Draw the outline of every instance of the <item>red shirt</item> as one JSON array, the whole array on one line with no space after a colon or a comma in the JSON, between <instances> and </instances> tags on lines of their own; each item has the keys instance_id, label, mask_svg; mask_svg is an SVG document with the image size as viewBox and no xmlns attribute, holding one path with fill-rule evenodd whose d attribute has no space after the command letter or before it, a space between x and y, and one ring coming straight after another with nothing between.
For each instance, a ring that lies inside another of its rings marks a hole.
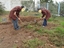
<instances>
[{"instance_id":1,"label":"red shirt","mask_svg":"<svg viewBox=\"0 0 64 48\"><path fill-rule=\"evenodd\" d=\"M9 17L9 18L13 20L16 20L16 18L19 17L19 14L22 8L19 6L14 7L10 12ZM14 15L14 12L16 12L17 17Z\"/></svg>"},{"instance_id":2,"label":"red shirt","mask_svg":"<svg viewBox=\"0 0 64 48\"><path fill-rule=\"evenodd\" d=\"M49 11L45 9L43 9L41 13L44 15L42 16L43 18L46 14L46 18L44 19L48 20L51 16L50 11Z\"/></svg>"}]
</instances>

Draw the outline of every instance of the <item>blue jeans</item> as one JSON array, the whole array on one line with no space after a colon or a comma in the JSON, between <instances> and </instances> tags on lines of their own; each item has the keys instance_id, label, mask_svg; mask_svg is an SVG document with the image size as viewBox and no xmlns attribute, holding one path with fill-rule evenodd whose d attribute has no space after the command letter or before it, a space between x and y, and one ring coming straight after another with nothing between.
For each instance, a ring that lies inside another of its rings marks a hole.
<instances>
[{"instance_id":1,"label":"blue jeans","mask_svg":"<svg viewBox=\"0 0 64 48\"><path fill-rule=\"evenodd\" d=\"M12 20L13 25L15 30L18 30L19 28L18 23L18 19L14 20Z\"/></svg>"},{"instance_id":2,"label":"blue jeans","mask_svg":"<svg viewBox=\"0 0 64 48\"><path fill-rule=\"evenodd\" d=\"M47 21L48 20L44 19L43 26L47 26Z\"/></svg>"}]
</instances>

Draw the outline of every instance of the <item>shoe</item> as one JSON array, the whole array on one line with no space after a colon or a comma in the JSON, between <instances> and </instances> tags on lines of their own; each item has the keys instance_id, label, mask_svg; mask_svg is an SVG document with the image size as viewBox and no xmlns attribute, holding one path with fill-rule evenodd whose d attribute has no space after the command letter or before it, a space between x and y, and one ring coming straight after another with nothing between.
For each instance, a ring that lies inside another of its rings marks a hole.
<instances>
[{"instance_id":1,"label":"shoe","mask_svg":"<svg viewBox=\"0 0 64 48\"><path fill-rule=\"evenodd\" d=\"M14 30L19 30L21 28L19 27Z\"/></svg>"}]
</instances>

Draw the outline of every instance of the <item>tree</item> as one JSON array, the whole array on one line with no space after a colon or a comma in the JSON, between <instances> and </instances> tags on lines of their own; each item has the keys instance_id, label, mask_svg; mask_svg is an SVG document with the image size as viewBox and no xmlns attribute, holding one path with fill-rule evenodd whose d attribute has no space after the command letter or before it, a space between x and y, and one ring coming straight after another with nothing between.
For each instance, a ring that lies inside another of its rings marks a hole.
<instances>
[{"instance_id":1,"label":"tree","mask_svg":"<svg viewBox=\"0 0 64 48\"><path fill-rule=\"evenodd\" d=\"M27 10L33 10L35 5L34 4L33 0L28 0L30 1L21 1L21 4L25 6Z\"/></svg>"},{"instance_id":2,"label":"tree","mask_svg":"<svg viewBox=\"0 0 64 48\"><path fill-rule=\"evenodd\" d=\"M40 0L41 3L46 2L54 2L51 0Z\"/></svg>"},{"instance_id":3,"label":"tree","mask_svg":"<svg viewBox=\"0 0 64 48\"><path fill-rule=\"evenodd\" d=\"M1 2L0 3L0 15L4 13L4 8Z\"/></svg>"},{"instance_id":4,"label":"tree","mask_svg":"<svg viewBox=\"0 0 64 48\"><path fill-rule=\"evenodd\" d=\"M41 1L41 5L42 9L43 7L47 8L47 2L48 4L48 10L50 10L51 14L58 14L57 10L58 12L58 7L57 9L58 5L59 4L54 4L52 0L40 0Z\"/></svg>"},{"instance_id":5,"label":"tree","mask_svg":"<svg viewBox=\"0 0 64 48\"><path fill-rule=\"evenodd\" d=\"M49 3L49 9L52 14L59 14L57 13L58 7L57 9L58 5L53 3Z\"/></svg>"},{"instance_id":6,"label":"tree","mask_svg":"<svg viewBox=\"0 0 64 48\"><path fill-rule=\"evenodd\" d=\"M60 15L63 16L64 16L64 2L61 2L60 5L61 6L60 11Z\"/></svg>"}]
</instances>

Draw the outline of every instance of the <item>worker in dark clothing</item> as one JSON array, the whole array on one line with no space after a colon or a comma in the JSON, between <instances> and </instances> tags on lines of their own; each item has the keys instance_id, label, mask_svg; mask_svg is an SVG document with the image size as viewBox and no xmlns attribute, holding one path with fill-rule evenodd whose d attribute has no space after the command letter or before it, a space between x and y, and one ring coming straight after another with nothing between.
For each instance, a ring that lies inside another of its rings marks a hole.
<instances>
[{"instance_id":1,"label":"worker in dark clothing","mask_svg":"<svg viewBox=\"0 0 64 48\"><path fill-rule=\"evenodd\" d=\"M50 11L46 9L38 9L41 14L42 12L42 17L44 20L42 26L43 24L43 27L47 26L47 21L51 16Z\"/></svg>"},{"instance_id":2,"label":"worker in dark clothing","mask_svg":"<svg viewBox=\"0 0 64 48\"><path fill-rule=\"evenodd\" d=\"M9 17L11 19L15 30L18 30L19 28L18 24L18 20L20 20L19 14L20 12L24 7L25 6L18 6L14 7L10 12Z\"/></svg>"}]
</instances>

